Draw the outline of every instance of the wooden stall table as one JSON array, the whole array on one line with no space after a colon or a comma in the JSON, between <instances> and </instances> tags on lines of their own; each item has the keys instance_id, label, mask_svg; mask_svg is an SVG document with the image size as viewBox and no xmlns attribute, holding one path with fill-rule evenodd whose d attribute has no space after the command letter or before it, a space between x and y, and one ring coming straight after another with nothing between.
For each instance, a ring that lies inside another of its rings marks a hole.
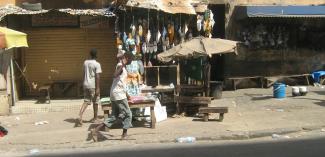
<instances>
[{"instance_id":1,"label":"wooden stall table","mask_svg":"<svg viewBox=\"0 0 325 157\"><path fill-rule=\"evenodd\" d=\"M297 78L301 77L305 79L306 85L310 85L309 80L309 76L310 78L311 74L299 74L295 75L286 75L272 76L268 76L264 78L267 80L267 85L265 86L269 87L274 83L281 79L288 78Z\"/></svg>"},{"instance_id":2,"label":"wooden stall table","mask_svg":"<svg viewBox=\"0 0 325 157\"><path fill-rule=\"evenodd\" d=\"M160 100L162 104L173 103L174 103L175 88L174 87L166 86L157 86L155 87L146 87L141 89L141 93L152 93L157 92L161 94L161 98Z\"/></svg>"},{"instance_id":3,"label":"wooden stall table","mask_svg":"<svg viewBox=\"0 0 325 157\"><path fill-rule=\"evenodd\" d=\"M146 87L142 89L141 90L142 93L154 92L158 92L162 93L167 92L174 92L175 88L174 87L166 86L157 86L155 87Z\"/></svg>"},{"instance_id":4,"label":"wooden stall table","mask_svg":"<svg viewBox=\"0 0 325 157\"><path fill-rule=\"evenodd\" d=\"M151 120L150 124L152 129L156 128L155 127L156 122L156 118L154 110L155 102L154 100L142 100L144 101L130 102L129 100L129 107L132 108L141 108L150 107L150 116ZM102 104L102 108L104 112L104 115L105 119L109 117L110 112L108 111L112 110L112 108L111 103L107 104Z\"/></svg>"}]
</instances>

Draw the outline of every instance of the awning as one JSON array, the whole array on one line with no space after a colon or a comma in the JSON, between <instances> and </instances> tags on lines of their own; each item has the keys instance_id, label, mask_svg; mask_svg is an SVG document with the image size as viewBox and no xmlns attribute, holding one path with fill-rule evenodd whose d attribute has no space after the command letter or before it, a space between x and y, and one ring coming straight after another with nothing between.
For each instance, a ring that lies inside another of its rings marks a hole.
<instances>
[{"instance_id":1,"label":"awning","mask_svg":"<svg viewBox=\"0 0 325 157\"><path fill-rule=\"evenodd\" d=\"M238 6L237 8L236 6L236 11L237 15L241 18L250 17L281 17L288 18L301 17L316 18L325 17L325 6Z\"/></svg>"},{"instance_id":2,"label":"awning","mask_svg":"<svg viewBox=\"0 0 325 157\"><path fill-rule=\"evenodd\" d=\"M116 15L107 9L72 9L68 8L66 9L62 9L44 10L44 9L36 11L28 10L12 5L6 5L8 6L0 7L0 22L5 16L10 15L29 15L42 14L46 13L50 11L56 11L73 15L80 15L99 16L112 17Z\"/></svg>"},{"instance_id":3,"label":"awning","mask_svg":"<svg viewBox=\"0 0 325 157\"><path fill-rule=\"evenodd\" d=\"M191 0L129 0L126 2L126 6L133 7L144 8L149 9L160 10L167 13L175 14L180 13L187 14L191 14L195 15L196 13L194 8L191 4Z\"/></svg>"},{"instance_id":4,"label":"awning","mask_svg":"<svg viewBox=\"0 0 325 157\"><path fill-rule=\"evenodd\" d=\"M4 27L0 27L0 48L4 48L8 49L16 47L28 47L27 40L27 34L10 29Z\"/></svg>"}]
</instances>

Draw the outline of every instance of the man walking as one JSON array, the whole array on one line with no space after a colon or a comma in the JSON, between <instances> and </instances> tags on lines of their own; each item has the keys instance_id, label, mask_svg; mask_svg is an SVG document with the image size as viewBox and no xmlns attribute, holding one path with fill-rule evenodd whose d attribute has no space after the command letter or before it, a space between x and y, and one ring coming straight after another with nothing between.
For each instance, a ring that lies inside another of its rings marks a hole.
<instances>
[{"instance_id":1,"label":"man walking","mask_svg":"<svg viewBox=\"0 0 325 157\"><path fill-rule=\"evenodd\" d=\"M103 123L98 125L96 128L91 130L91 135L93 136L93 140L97 143L97 135L99 130L105 126L110 127L114 124L118 117L122 120L123 128L122 139L126 138L127 136L127 129L128 129L133 126L132 125L132 114L129 107L128 103L129 95L127 94L126 87L126 83L125 81L127 76L127 72L125 68L126 66L130 64L133 58L133 57L132 53L128 52L121 57L116 67L115 74L114 72L114 77L110 92L110 97L112 104L112 112L110 116Z\"/></svg>"},{"instance_id":2,"label":"man walking","mask_svg":"<svg viewBox=\"0 0 325 157\"><path fill-rule=\"evenodd\" d=\"M83 121L82 120L83 113L84 113L87 107L93 103L93 107L94 113L93 121L97 121L98 109L98 105L100 98L100 73L102 73L101 64L96 61L97 57L97 50L95 49L91 49L90 54L90 59L85 60L83 65L84 75L83 85L84 91L84 102L80 110L79 117L77 121L78 125L76 126L82 126Z\"/></svg>"}]
</instances>

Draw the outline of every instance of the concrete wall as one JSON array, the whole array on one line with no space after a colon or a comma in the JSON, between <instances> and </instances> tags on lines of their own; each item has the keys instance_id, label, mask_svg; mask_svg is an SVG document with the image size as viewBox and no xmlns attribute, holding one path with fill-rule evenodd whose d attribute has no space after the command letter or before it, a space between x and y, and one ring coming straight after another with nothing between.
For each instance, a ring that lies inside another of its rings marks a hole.
<instances>
[{"instance_id":1,"label":"concrete wall","mask_svg":"<svg viewBox=\"0 0 325 157\"><path fill-rule=\"evenodd\" d=\"M225 75L228 76L259 76L257 75L266 76L284 75L310 73L315 70L324 69L325 67L325 51L313 51L308 49L286 50L268 50L252 51L245 49L241 49L239 56L231 55L226 55L225 70Z\"/></svg>"},{"instance_id":2,"label":"concrete wall","mask_svg":"<svg viewBox=\"0 0 325 157\"><path fill-rule=\"evenodd\" d=\"M315 70L324 69L325 67L325 51L314 51L310 49L282 50L258 50L256 51L243 48L239 50L239 55L225 55L225 76L254 76L258 75L267 76L296 74L309 73ZM240 25L241 21L237 21L234 13L234 7L238 5L318 5L325 4L325 0L267 0L269 1L261 0L228 0L229 5L227 5L226 14L226 38L235 40L237 31L241 29Z\"/></svg>"}]
</instances>

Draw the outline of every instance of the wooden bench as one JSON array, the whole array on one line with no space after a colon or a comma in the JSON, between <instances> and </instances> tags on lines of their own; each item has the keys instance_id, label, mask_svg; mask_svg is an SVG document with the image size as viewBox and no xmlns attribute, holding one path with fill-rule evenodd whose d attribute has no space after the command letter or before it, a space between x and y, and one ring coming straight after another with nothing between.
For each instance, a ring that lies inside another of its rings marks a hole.
<instances>
[{"instance_id":1,"label":"wooden bench","mask_svg":"<svg viewBox=\"0 0 325 157\"><path fill-rule=\"evenodd\" d=\"M222 121L224 118L224 113L228 113L228 107L200 107L199 109L199 113L202 114L204 114L204 117L203 118L205 122L208 121L209 117L209 113L219 113L219 121Z\"/></svg>"},{"instance_id":2,"label":"wooden bench","mask_svg":"<svg viewBox=\"0 0 325 157\"><path fill-rule=\"evenodd\" d=\"M180 104L197 104L203 106L208 106L208 104L210 104L212 99L214 98L212 97L200 97L184 96L176 96L173 98L175 98L177 114L180 114ZM186 106L184 106L185 111L186 110Z\"/></svg>"},{"instance_id":3,"label":"wooden bench","mask_svg":"<svg viewBox=\"0 0 325 157\"><path fill-rule=\"evenodd\" d=\"M268 76L264 78L267 80L267 85L265 86L269 87L275 82L276 82L281 79L286 78L296 78L303 77L305 79L306 83L306 85L310 85L309 80L309 76L310 78L311 74L300 74L296 75L288 75L272 76Z\"/></svg>"},{"instance_id":4,"label":"wooden bench","mask_svg":"<svg viewBox=\"0 0 325 157\"><path fill-rule=\"evenodd\" d=\"M72 90L73 90L74 86L76 90L75 93L76 97L79 97L80 95L80 88L79 90L80 85L79 81L73 80L56 80L52 82L52 88L54 93L61 97L66 97L67 93Z\"/></svg>"},{"instance_id":5,"label":"wooden bench","mask_svg":"<svg viewBox=\"0 0 325 157\"><path fill-rule=\"evenodd\" d=\"M232 81L233 89L236 90L236 87L240 80L247 79L258 79L260 82L261 88L264 88L264 82L263 84L264 78L263 76L248 76L246 77L232 77L226 78Z\"/></svg>"},{"instance_id":6,"label":"wooden bench","mask_svg":"<svg viewBox=\"0 0 325 157\"><path fill-rule=\"evenodd\" d=\"M129 102L129 105L130 109L133 108L141 108L150 107L150 117L151 119L150 124L152 129L156 128L155 127L156 122L156 118L154 110L155 102L154 100L143 100L145 101L137 102ZM110 112L108 111L112 110L112 108L111 104L102 104L102 109L104 112L104 117L105 119L109 117Z\"/></svg>"},{"instance_id":7,"label":"wooden bench","mask_svg":"<svg viewBox=\"0 0 325 157\"><path fill-rule=\"evenodd\" d=\"M50 105L51 100L50 99L50 93L51 85L44 85L40 87L39 87L38 91L39 89L39 97L41 97L42 90L43 91L47 92L46 93L45 100L47 100Z\"/></svg>"}]
</instances>

